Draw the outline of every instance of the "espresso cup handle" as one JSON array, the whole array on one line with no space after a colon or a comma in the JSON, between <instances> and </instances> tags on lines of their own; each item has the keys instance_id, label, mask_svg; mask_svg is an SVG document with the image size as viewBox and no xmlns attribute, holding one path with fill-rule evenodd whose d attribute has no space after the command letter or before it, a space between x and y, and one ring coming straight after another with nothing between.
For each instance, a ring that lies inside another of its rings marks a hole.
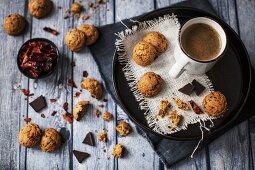
<instances>
[{"instance_id":1,"label":"espresso cup handle","mask_svg":"<svg viewBox=\"0 0 255 170\"><path fill-rule=\"evenodd\" d=\"M188 63L190 61L188 61L184 59L181 59L177 61L176 62L172 67L169 72L170 77L175 78L179 77L179 76L183 69Z\"/></svg>"}]
</instances>

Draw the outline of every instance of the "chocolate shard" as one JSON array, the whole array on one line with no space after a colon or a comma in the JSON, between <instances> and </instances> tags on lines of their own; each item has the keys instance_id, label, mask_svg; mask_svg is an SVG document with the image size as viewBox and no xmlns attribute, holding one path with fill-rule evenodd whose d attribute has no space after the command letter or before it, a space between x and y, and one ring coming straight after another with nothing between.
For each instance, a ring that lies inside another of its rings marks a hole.
<instances>
[{"instance_id":1,"label":"chocolate shard","mask_svg":"<svg viewBox=\"0 0 255 170\"><path fill-rule=\"evenodd\" d=\"M192 82L192 85L196 88L194 90L197 96L199 96L205 89L205 87L200 83L194 79Z\"/></svg>"},{"instance_id":2,"label":"chocolate shard","mask_svg":"<svg viewBox=\"0 0 255 170\"><path fill-rule=\"evenodd\" d=\"M189 83L187 84L178 90L179 91L184 94L188 95L192 95L191 94L193 91L195 87L191 84Z\"/></svg>"},{"instance_id":3,"label":"chocolate shard","mask_svg":"<svg viewBox=\"0 0 255 170\"><path fill-rule=\"evenodd\" d=\"M94 139L92 132L89 132L86 136L82 143L92 146L95 146Z\"/></svg>"},{"instance_id":4,"label":"chocolate shard","mask_svg":"<svg viewBox=\"0 0 255 170\"><path fill-rule=\"evenodd\" d=\"M77 159L79 163L81 163L86 159L91 156L90 155L89 153L88 155L88 153L75 150L73 150L73 153L76 158Z\"/></svg>"},{"instance_id":5,"label":"chocolate shard","mask_svg":"<svg viewBox=\"0 0 255 170\"><path fill-rule=\"evenodd\" d=\"M41 96L37 98L33 101L28 104L37 112L39 112L47 106L46 101L44 97L44 96L41 95Z\"/></svg>"}]
</instances>

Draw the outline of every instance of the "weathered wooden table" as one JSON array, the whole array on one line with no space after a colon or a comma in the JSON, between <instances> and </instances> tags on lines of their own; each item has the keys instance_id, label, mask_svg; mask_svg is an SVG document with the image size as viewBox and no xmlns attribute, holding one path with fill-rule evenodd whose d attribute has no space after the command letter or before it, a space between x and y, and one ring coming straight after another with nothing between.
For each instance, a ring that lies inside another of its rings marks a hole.
<instances>
[{"instance_id":1,"label":"weathered wooden table","mask_svg":"<svg viewBox=\"0 0 255 170\"><path fill-rule=\"evenodd\" d=\"M71 124L65 124L72 134L69 143L55 153L46 153L42 152L38 149L26 149L18 144L17 136L20 128L25 124L24 117L31 117L33 122L37 123L43 128L54 126L54 118L50 116L52 110L56 109L56 105L50 105L44 112L47 118L43 118L31 108L27 103L33 99L24 100L25 98L18 89L15 90L14 86L20 83L22 88L28 88L35 96L44 95L48 98L58 98L59 103L64 103L66 100L70 105L75 103L82 99L86 99L91 100L96 107L100 102L94 101L86 91L78 98L73 97L76 90L67 86L67 80L72 77L76 82L80 82L83 69L87 70L91 76L97 79L102 80L95 62L92 56L87 48L79 53L71 53L63 43L66 32L71 28L84 23L90 23L98 26L115 22L121 19L132 17L159 8L178 2L178 0L111 0L106 5L102 5L95 11L89 10L91 18L85 22L81 19L71 18L64 20L65 11L69 8L73 0L54 0L55 8L51 16L39 20L31 17L28 11L28 0L1 0L0 5L0 23L3 23L4 18L10 13L17 12L25 16L29 24L29 28L24 35L15 37L7 36L1 24L0 35L1 39L0 44L0 125L0 169L40 169L119 169L147 169L164 169L164 165L160 162L159 158L151 148L147 141L136 132L126 137L122 138L117 135L115 129L117 117L128 118L113 101L109 95L105 95L109 100L101 111L108 110L114 114L114 120L109 123L105 123L101 118L96 118L92 108L82 121ZM212 143L192 159L187 159L176 164L172 169L254 169L255 143L253 142L255 138L255 119L251 118L237 126ZM16 64L16 57L18 50L25 40L37 37L44 37L53 41L59 48L62 56L59 62L59 69L50 77L36 82L23 76L19 71ZM254 26L255 20L255 0L210 0L215 9L222 18L240 35L246 46L250 55L254 67L255 65L255 30ZM101 131L103 128L107 128L109 141L106 145L98 141L96 147L91 147L81 143L87 131ZM117 143L121 143L125 145L128 150L127 156L122 159L107 158L111 153L111 149ZM83 163L78 163L72 152L73 149L89 152L92 156ZM61 33L57 37L41 30L46 26L55 28ZM70 64L71 61L76 61L76 66L72 68ZM107 149L106 154L102 149L105 145ZM87 1L83 0L82 4L87 6ZM59 5L63 9L57 9ZM133 127L136 125L130 122Z\"/></svg>"}]
</instances>

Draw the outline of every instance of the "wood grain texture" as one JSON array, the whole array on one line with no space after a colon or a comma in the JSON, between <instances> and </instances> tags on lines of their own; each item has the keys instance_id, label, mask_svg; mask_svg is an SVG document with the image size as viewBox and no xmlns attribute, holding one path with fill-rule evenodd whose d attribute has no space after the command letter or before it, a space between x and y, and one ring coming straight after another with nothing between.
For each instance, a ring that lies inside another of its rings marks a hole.
<instances>
[{"instance_id":1,"label":"wood grain texture","mask_svg":"<svg viewBox=\"0 0 255 170\"><path fill-rule=\"evenodd\" d=\"M28 110L28 116L32 118L32 122L38 124L43 130L50 127L57 128L59 127L56 124L57 118L63 122L62 126L63 126L69 129L72 134L71 125L65 122L62 117L63 112L62 107L64 102L69 102L69 111L71 111L71 94L70 87L67 86L67 80L71 75L71 67L70 62L71 58L71 54L64 45L63 42L64 37L69 25L72 23L72 19L64 20L65 10L70 7L70 1L55 1L54 4L54 9L50 15L45 18L37 19L33 17L31 22L32 32L31 38L39 37L48 39L55 43L59 50L61 55L59 59L58 68L56 72L47 78L36 81L31 79L29 81L29 88L31 93L34 93L34 96L29 98L29 102L41 95L45 96L47 103L48 107L40 112L41 113L36 113L29 105ZM57 152L51 153L42 152L39 148L32 148L27 149L26 164L27 169L67 169L72 166L72 153L68 152L72 150L72 137L67 145L62 146ZM43 30L43 28L46 26L54 28L60 32L59 36L55 36ZM57 104L52 104L49 99L54 98L58 99ZM54 110L58 112L54 118L51 114ZM42 113L47 117L44 118L40 117ZM58 5L62 7L62 9L58 9Z\"/></svg>"},{"instance_id":2,"label":"wood grain texture","mask_svg":"<svg viewBox=\"0 0 255 170\"><path fill-rule=\"evenodd\" d=\"M23 77L17 68L16 60L17 54L17 50L12 49L19 49L23 42L27 37L26 35L29 35L29 29L27 29L25 35L15 36L8 36L5 32L2 23L1 25L0 33L1 39L0 44L1 48L0 49L0 66L1 70L0 75L1 79L0 84L0 120L0 141L1 145L0 150L0 169L15 169L19 167L23 167L23 164L19 164L20 160L24 162L25 158L25 149L21 149L18 142L18 136L19 128L24 122L24 120L20 121L21 116L26 114L27 105L22 105L22 102L25 101L25 97L21 95L19 88L14 88L18 86L28 87L27 78ZM25 15L24 10L26 3L25 1L12 1L4 0L0 2L0 24L4 21L5 17L14 12L17 12L21 15ZM20 154L19 150L23 150Z\"/></svg>"},{"instance_id":3,"label":"wood grain texture","mask_svg":"<svg viewBox=\"0 0 255 170\"><path fill-rule=\"evenodd\" d=\"M249 169L249 160L250 158L249 153L250 145L249 140L248 121L246 121L230 130L218 139L212 143L209 147L210 155L210 163L211 169ZM225 1L215 0L211 0L211 2L215 8L218 14L239 34L239 29L238 29L241 25L238 24L236 6L235 2L231 0Z\"/></svg>"}]
</instances>

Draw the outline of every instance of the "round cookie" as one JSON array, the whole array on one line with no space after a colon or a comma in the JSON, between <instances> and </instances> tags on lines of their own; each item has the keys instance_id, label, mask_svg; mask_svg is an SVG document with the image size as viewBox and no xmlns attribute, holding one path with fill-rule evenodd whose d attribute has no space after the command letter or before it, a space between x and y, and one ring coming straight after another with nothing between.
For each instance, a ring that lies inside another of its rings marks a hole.
<instances>
[{"instance_id":1,"label":"round cookie","mask_svg":"<svg viewBox=\"0 0 255 170\"><path fill-rule=\"evenodd\" d=\"M40 146L41 150L47 152L51 152L56 150L61 144L62 140L61 141L61 136L59 134L55 129L51 128L46 128L41 139Z\"/></svg>"},{"instance_id":2,"label":"round cookie","mask_svg":"<svg viewBox=\"0 0 255 170\"><path fill-rule=\"evenodd\" d=\"M40 140L42 135L42 131L41 130L37 124L28 124L21 128L21 129L19 133L19 143L25 147L32 147L38 144Z\"/></svg>"},{"instance_id":3,"label":"round cookie","mask_svg":"<svg viewBox=\"0 0 255 170\"><path fill-rule=\"evenodd\" d=\"M37 18L41 18L46 16L49 15L52 10L53 6L53 4L51 0L31 0L29 3L28 7L29 11L31 14L33 16Z\"/></svg>"},{"instance_id":4,"label":"round cookie","mask_svg":"<svg viewBox=\"0 0 255 170\"><path fill-rule=\"evenodd\" d=\"M95 43L99 36L99 33L96 27L92 25L82 25L77 28L77 29L82 31L83 33L84 31L85 37L85 45L91 45Z\"/></svg>"},{"instance_id":5,"label":"round cookie","mask_svg":"<svg viewBox=\"0 0 255 170\"><path fill-rule=\"evenodd\" d=\"M150 32L148 33L144 36L143 41L147 42L153 45L156 49L159 54L160 54L164 53L167 49L168 45L168 42L165 36L162 34L158 32Z\"/></svg>"},{"instance_id":6,"label":"round cookie","mask_svg":"<svg viewBox=\"0 0 255 170\"><path fill-rule=\"evenodd\" d=\"M65 37L65 42L68 48L72 51L76 52L80 50L84 47L85 43L85 34L81 31L77 29L71 29L67 34Z\"/></svg>"},{"instance_id":7,"label":"round cookie","mask_svg":"<svg viewBox=\"0 0 255 170\"><path fill-rule=\"evenodd\" d=\"M212 92L206 96L205 97L203 100L202 105L205 112L210 116L216 117L222 115L226 111L227 107L227 101L225 97L221 92L217 91L216 92Z\"/></svg>"},{"instance_id":8,"label":"round cookie","mask_svg":"<svg viewBox=\"0 0 255 170\"><path fill-rule=\"evenodd\" d=\"M138 82L138 88L142 95L146 97L152 97L156 95L161 91L163 84L163 80L160 76L153 72L147 72L142 76Z\"/></svg>"},{"instance_id":9,"label":"round cookie","mask_svg":"<svg viewBox=\"0 0 255 170\"><path fill-rule=\"evenodd\" d=\"M102 85L96 80L92 78L88 78L84 80L81 83L81 87L87 90L91 93L91 95L93 98L100 99L102 95L103 91Z\"/></svg>"},{"instance_id":10,"label":"round cookie","mask_svg":"<svg viewBox=\"0 0 255 170\"><path fill-rule=\"evenodd\" d=\"M149 43L144 41L139 41L135 46L133 50L133 58L136 63L137 64L141 66L147 66L151 64L157 57L157 52L154 46Z\"/></svg>"},{"instance_id":11,"label":"round cookie","mask_svg":"<svg viewBox=\"0 0 255 170\"><path fill-rule=\"evenodd\" d=\"M24 29L26 25L26 21L25 18L17 13L14 13L9 15L5 18L4 23L4 28L6 32L10 35L17 35L21 33Z\"/></svg>"}]
</instances>

